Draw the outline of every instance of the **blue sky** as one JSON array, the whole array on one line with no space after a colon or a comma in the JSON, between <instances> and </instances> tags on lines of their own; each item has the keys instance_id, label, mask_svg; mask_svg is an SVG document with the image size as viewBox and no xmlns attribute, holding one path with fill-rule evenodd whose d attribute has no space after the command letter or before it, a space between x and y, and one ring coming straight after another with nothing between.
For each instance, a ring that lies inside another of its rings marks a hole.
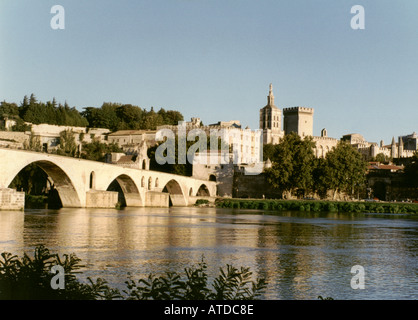
<instances>
[{"instance_id":1,"label":"blue sky","mask_svg":"<svg viewBox=\"0 0 418 320\"><path fill-rule=\"evenodd\" d=\"M20 103L24 95L34 93L40 101L56 99L80 110L86 106L100 107L103 102L131 103L147 109L151 107L180 110L187 121L192 117L200 117L205 124L238 119L243 125L258 129L259 109L266 104L269 84L273 83L275 103L279 108L301 106L314 108L314 135L319 135L322 128L326 128L329 136L339 138L346 133L361 133L369 141L390 143L391 138L418 131L418 1L414 0L359 0L354 1L338 0L161 0L131 1L1 0L0 5L0 100ZM65 10L65 30L53 30L50 26L52 5L62 5ZM365 30L353 30L349 24L353 15L350 11L353 5L362 5L365 10Z\"/></svg>"}]
</instances>

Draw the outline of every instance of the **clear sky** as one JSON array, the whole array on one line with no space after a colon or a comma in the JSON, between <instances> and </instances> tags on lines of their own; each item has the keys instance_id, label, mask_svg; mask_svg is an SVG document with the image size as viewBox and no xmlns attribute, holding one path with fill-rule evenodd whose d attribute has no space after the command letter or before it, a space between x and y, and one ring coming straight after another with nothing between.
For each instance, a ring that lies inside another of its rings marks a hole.
<instances>
[{"instance_id":1,"label":"clear sky","mask_svg":"<svg viewBox=\"0 0 418 320\"><path fill-rule=\"evenodd\" d=\"M100 107L103 102L130 103L148 109L152 107L179 110L188 121L192 117L200 117L205 124L238 119L243 125L258 129L259 109L267 103L268 87L272 82L276 105L280 108L302 106L314 108L314 135L320 135L321 128L326 128L329 136L339 138L346 133L361 133L368 141L389 143L392 138L418 131L418 0L412 0L314 0L124 0L120 1L100 0L79 1L73 0L0 0L0 100L20 103L24 96L33 93L42 101L56 99L80 110L86 106ZM65 30L53 30L49 23L55 15L50 13L52 5L62 5L65 10ZM353 15L350 8L355 5L362 5L365 10L365 30L352 30L350 23Z\"/></svg>"}]
</instances>

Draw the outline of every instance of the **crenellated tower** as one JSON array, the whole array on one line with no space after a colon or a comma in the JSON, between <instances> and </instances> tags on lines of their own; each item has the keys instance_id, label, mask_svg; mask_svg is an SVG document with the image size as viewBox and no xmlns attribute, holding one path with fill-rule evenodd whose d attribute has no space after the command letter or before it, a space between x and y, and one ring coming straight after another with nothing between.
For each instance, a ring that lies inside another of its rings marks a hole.
<instances>
[{"instance_id":1,"label":"crenellated tower","mask_svg":"<svg viewBox=\"0 0 418 320\"><path fill-rule=\"evenodd\" d=\"M286 135L292 132L296 132L300 137L313 136L313 119L314 109L305 107L293 107L289 108L283 108L284 122L284 131Z\"/></svg>"}]
</instances>

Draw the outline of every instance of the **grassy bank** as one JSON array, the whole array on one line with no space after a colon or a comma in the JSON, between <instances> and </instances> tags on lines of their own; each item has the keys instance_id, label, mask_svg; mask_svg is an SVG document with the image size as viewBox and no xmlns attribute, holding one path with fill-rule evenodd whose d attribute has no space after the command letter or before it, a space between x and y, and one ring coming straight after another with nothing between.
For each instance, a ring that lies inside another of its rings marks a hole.
<instances>
[{"instance_id":1,"label":"grassy bank","mask_svg":"<svg viewBox=\"0 0 418 320\"><path fill-rule=\"evenodd\" d=\"M252 209L278 211L301 211L324 212L357 213L399 213L418 214L418 203L409 203L363 202L354 202L332 201L310 200L268 200L246 199L218 199L216 202L216 206L220 208Z\"/></svg>"}]
</instances>

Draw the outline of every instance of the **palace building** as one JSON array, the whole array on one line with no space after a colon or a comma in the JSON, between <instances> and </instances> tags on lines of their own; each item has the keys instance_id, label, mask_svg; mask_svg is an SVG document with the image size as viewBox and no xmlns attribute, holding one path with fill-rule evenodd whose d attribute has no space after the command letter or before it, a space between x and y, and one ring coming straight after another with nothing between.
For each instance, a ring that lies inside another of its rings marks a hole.
<instances>
[{"instance_id":1,"label":"palace building","mask_svg":"<svg viewBox=\"0 0 418 320\"><path fill-rule=\"evenodd\" d=\"M391 144L385 146L382 140L379 145L374 142L368 142L361 134L355 133L345 135L340 139L329 137L326 128L322 129L320 136L313 136L313 122L314 109L300 106L295 107L283 108L283 113L278 107L274 105L274 98L272 84L269 85L269 94L267 98L267 105L260 109L260 129L263 135L263 144L276 144L280 143L280 139L291 132L295 132L302 138L311 136L316 145L314 151L315 157L325 157L328 152L337 145L339 140L347 141L356 148L363 156L367 160L373 160L379 153L388 159L403 158L411 157L418 149L418 137L415 132L409 135L401 136L398 137L398 143L393 136ZM282 122L282 113L283 115L283 131L281 126Z\"/></svg>"},{"instance_id":2,"label":"palace building","mask_svg":"<svg viewBox=\"0 0 418 320\"><path fill-rule=\"evenodd\" d=\"M337 145L338 140L333 138L328 137L326 129L322 129L320 137L313 136L313 121L314 109L312 108L296 106L296 107L283 108L283 130L282 127L282 112L278 107L274 105L274 98L272 84L269 85L269 94L267 98L267 105L260 109L260 128L263 133L263 144L276 144L280 143L280 139L293 131L303 138L311 135L316 145L314 152L317 157L325 157L326 153L330 151L333 147Z\"/></svg>"}]
</instances>

